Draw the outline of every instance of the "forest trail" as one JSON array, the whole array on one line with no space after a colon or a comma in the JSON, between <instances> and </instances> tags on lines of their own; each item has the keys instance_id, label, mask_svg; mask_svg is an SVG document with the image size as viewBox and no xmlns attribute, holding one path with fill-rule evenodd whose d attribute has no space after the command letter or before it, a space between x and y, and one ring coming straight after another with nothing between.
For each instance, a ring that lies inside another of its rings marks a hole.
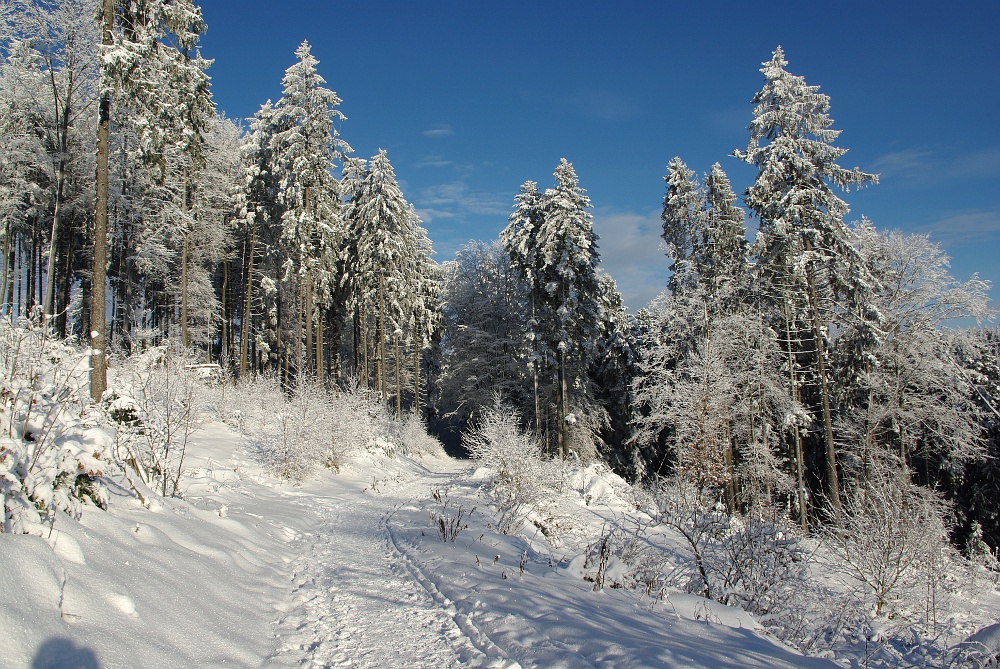
<instances>
[{"instance_id":1,"label":"forest trail","mask_svg":"<svg viewBox=\"0 0 1000 669\"><path fill-rule=\"evenodd\" d=\"M420 567L408 559L394 541L390 527L394 510L429 496L431 487L448 485L458 471L433 471L414 463L421 471L409 479L374 480L364 489L341 487L325 496L306 489L291 498L305 515L315 515L315 526L300 537L302 553L294 562L292 604L276 629L281 641L275 660L282 665L292 660L296 666L321 667L518 667L504 659L500 650L464 616L458 615L454 606L420 573Z\"/></svg>"}]
</instances>

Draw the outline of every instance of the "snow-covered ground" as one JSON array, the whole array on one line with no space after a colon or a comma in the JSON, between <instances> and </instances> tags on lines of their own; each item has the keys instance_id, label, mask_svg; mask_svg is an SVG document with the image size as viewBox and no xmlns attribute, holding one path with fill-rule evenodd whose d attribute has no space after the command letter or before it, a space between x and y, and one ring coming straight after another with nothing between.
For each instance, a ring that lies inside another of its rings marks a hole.
<instances>
[{"instance_id":1,"label":"snow-covered ground","mask_svg":"<svg viewBox=\"0 0 1000 669\"><path fill-rule=\"evenodd\" d=\"M123 489L113 489L108 512L88 507L79 522L60 514L48 536L1 534L0 551L5 586L0 590L0 667L220 667L377 667L835 667L830 661L803 657L758 633L749 615L690 595L675 593L657 600L633 590L607 587L597 592L581 577L578 562L565 562L585 536L595 537L604 519L622 514L621 502L601 477L576 482L586 493L566 522L562 554L554 553L549 542L497 533L466 462L434 457L392 459L367 453L338 472L325 470L299 486L270 477L245 451L241 438L219 422L200 430L188 455L182 498L158 499L147 509ZM443 540L430 515L453 517L459 508L464 514L456 542Z\"/></svg>"}]
</instances>

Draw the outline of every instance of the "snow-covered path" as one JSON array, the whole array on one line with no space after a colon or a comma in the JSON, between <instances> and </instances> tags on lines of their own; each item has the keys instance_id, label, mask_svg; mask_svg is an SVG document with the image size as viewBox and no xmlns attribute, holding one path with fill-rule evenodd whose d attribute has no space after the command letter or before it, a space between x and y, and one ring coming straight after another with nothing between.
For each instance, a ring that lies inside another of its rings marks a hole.
<instances>
[{"instance_id":1,"label":"snow-covered path","mask_svg":"<svg viewBox=\"0 0 1000 669\"><path fill-rule=\"evenodd\" d=\"M425 471L424 475L408 482L386 481L362 489L346 488L328 496L305 490L295 502L318 516L317 525L300 539L305 551L294 563L294 591L290 609L278 627L282 643L275 661L291 661L299 667L302 655L313 667L433 667L478 666L490 664L489 657L472 642L450 612L419 579L415 568L396 547L386 524L397 507L428 495L428 486L449 479L452 473Z\"/></svg>"}]
</instances>

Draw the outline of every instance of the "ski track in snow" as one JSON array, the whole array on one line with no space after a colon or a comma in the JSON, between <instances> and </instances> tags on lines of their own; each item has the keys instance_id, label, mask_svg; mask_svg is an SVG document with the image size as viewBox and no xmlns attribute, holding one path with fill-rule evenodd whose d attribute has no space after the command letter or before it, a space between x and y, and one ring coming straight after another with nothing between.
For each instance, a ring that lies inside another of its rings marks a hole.
<instances>
[{"instance_id":1,"label":"ski track in snow","mask_svg":"<svg viewBox=\"0 0 1000 669\"><path fill-rule=\"evenodd\" d=\"M506 662L501 651L445 598L408 558L392 534L389 523L395 509L420 494L426 494L427 476L416 481L380 484L388 489L377 493L375 485L356 495L330 497L303 495L296 503L319 517L316 526L299 539L304 552L293 564L293 607L280 622L277 632L282 639L276 662L298 658L298 667L518 667L516 663ZM437 478L449 478L448 474L428 474Z\"/></svg>"}]
</instances>

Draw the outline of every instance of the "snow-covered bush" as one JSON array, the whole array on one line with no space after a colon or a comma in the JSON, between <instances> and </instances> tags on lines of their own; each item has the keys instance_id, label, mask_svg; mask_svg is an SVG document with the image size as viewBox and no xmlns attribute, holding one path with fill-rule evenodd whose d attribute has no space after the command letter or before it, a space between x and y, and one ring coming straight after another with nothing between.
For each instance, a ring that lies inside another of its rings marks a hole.
<instances>
[{"instance_id":1,"label":"snow-covered bush","mask_svg":"<svg viewBox=\"0 0 1000 669\"><path fill-rule=\"evenodd\" d=\"M729 605L739 606L758 615L771 614L785 606L794 592L802 586L806 577L806 555L792 524L779 514L767 514L758 509L748 515L730 515L720 500L707 498L693 486L681 478L660 482L651 490L656 506L653 520L676 531L683 537L687 551L687 567L675 573L679 583L690 591Z\"/></svg>"},{"instance_id":2,"label":"snow-covered bush","mask_svg":"<svg viewBox=\"0 0 1000 669\"><path fill-rule=\"evenodd\" d=\"M443 457L445 453L444 448L440 441L428 433L426 427L417 415L412 413L407 415L401 420L402 438L407 454L413 456L434 456Z\"/></svg>"},{"instance_id":3,"label":"snow-covered bush","mask_svg":"<svg viewBox=\"0 0 1000 669\"><path fill-rule=\"evenodd\" d=\"M203 385L190 367L191 360L166 344L122 360L112 386L105 393L102 403L109 420L116 426L115 456L136 493L144 498L146 489L151 489L164 496L177 494L189 439L201 424L200 407Z\"/></svg>"},{"instance_id":4,"label":"snow-covered bush","mask_svg":"<svg viewBox=\"0 0 1000 669\"><path fill-rule=\"evenodd\" d=\"M826 559L826 567L841 578L859 605L875 617L890 616L934 624L946 573L962 559L949 543L946 521L948 514L947 504L932 491L911 483L908 469L879 466L846 497L841 523L828 525L822 532L823 545L830 557Z\"/></svg>"},{"instance_id":5,"label":"snow-covered bush","mask_svg":"<svg viewBox=\"0 0 1000 669\"><path fill-rule=\"evenodd\" d=\"M302 382L287 395L279 391L277 405L268 408L267 413L257 416L261 422L251 432L250 436L262 461L280 476L292 480L300 481L307 477L316 466L338 467L345 453L341 449L335 424L335 410L331 396L321 385L313 382Z\"/></svg>"},{"instance_id":6,"label":"snow-covered bush","mask_svg":"<svg viewBox=\"0 0 1000 669\"><path fill-rule=\"evenodd\" d=\"M521 431L518 412L497 396L491 405L484 408L479 418L463 438L466 447L478 465L487 470L487 479L483 489L493 500L499 511L498 529L505 533L516 531L526 519L531 519L544 533L549 534L553 529L541 515L548 491L562 487L563 479L560 464L545 458L541 444L535 436Z\"/></svg>"},{"instance_id":7,"label":"snow-covered bush","mask_svg":"<svg viewBox=\"0 0 1000 669\"><path fill-rule=\"evenodd\" d=\"M108 470L109 436L87 419L87 356L68 343L54 340L43 327L26 319L15 325L5 318L0 323L0 499L4 512L2 532L15 533L30 532L44 522L54 522L58 510L78 517L86 500L105 507L108 496L102 480Z\"/></svg>"},{"instance_id":8,"label":"snow-covered bush","mask_svg":"<svg viewBox=\"0 0 1000 669\"><path fill-rule=\"evenodd\" d=\"M668 553L650 541L647 531L649 526L639 525L633 528L626 528L616 522L606 529L596 541L589 545L584 553L574 558L567 569L571 573L594 584L593 589L597 592L605 587L618 588L640 588L648 595L659 596L674 568L673 561Z\"/></svg>"},{"instance_id":9,"label":"snow-covered bush","mask_svg":"<svg viewBox=\"0 0 1000 669\"><path fill-rule=\"evenodd\" d=\"M347 387L329 389L315 381L303 381L290 392L283 391L277 377L253 376L241 380L232 388L225 389L225 400L220 402L221 412L231 426L244 434L262 462L281 476L294 480L304 480L317 466L339 468L352 453L371 452L391 457L398 454L439 454L443 452L439 442L428 435L419 420L413 416L399 421L373 391L352 384Z\"/></svg>"}]
</instances>

